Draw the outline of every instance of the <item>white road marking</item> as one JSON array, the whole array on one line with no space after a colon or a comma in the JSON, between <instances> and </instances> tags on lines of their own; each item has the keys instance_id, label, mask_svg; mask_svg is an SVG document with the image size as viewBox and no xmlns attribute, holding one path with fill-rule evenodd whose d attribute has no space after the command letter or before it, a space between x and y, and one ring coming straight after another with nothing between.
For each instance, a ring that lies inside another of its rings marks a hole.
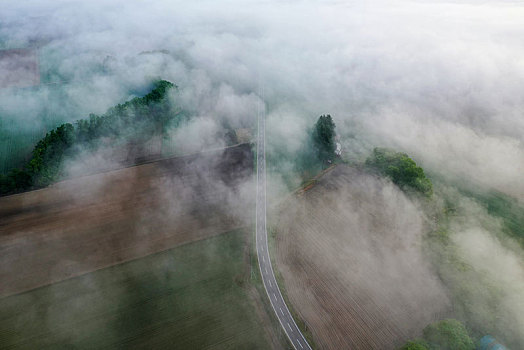
<instances>
[{"instance_id":1,"label":"white road marking","mask_svg":"<svg viewBox=\"0 0 524 350\"><path fill-rule=\"evenodd\" d=\"M299 339L297 338L296 340L302 349L303 349L303 347Z\"/></svg>"},{"instance_id":2,"label":"white road marking","mask_svg":"<svg viewBox=\"0 0 524 350\"><path fill-rule=\"evenodd\" d=\"M271 280L268 280L270 287L272 287L272 285Z\"/></svg>"},{"instance_id":3,"label":"white road marking","mask_svg":"<svg viewBox=\"0 0 524 350\"><path fill-rule=\"evenodd\" d=\"M274 298L277 299L276 296L276 295L277 294L273 293Z\"/></svg>"},{"instance_id":4,"label":"white road marking","mask_svg":"<svg viewBox=\"0 0 524 350\"><path fill-rule=\"evenodd\" d=\"M265 271L267 275L268 274L267 267L265 267Z\"/></svg>"},{"instance_id":5,"label":"white road marking","mask_svg":"<svg viewBox=\"0 0 524 350\"><path fill-rule=\"evenodd\" d=\"M281 314L284 316L284 314L282 308L280 307Z\"/></svg>"},{"instance_id":6,"label":"white road marking","mask_svg":"<svg viewBox=\"0 0 524 350\"><path fill-rule=\"evenodd\" d=\"M287 324L291 332L293 331L288 321Z\"/></svg>"},{"instance_id":7,"label":"white road marking","mask_svg":"<svg viewBox=\"0 0 524 350\"><path fill-rule=\"evenodd\" d=\"M262 257L264 264L265 262L265 257L264 256Z\"/></svg>"}]
</instances>

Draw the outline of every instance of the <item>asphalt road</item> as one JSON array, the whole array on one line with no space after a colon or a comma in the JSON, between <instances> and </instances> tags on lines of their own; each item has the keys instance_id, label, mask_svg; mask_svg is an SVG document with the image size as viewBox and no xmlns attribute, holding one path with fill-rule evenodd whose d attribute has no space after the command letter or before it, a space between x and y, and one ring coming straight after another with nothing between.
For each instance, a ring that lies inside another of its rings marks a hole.
<instances>
[{"instance_id":1,"label":"asphalt road","mask_svg":"<svg viewBox=\"0 0 524 350\"><path fill-rule=\"evenodd\" d=\"M296 324L283 298L276 281L273 270L268 249L266 221L266 170L265 147L265 115L259 115L258 122L257 161L257 186L256 209L256 246L260 270L264 286L276 315L287 336L295 349L300 350L312 349L311 348Z\"/></svg>"}]
</instances>

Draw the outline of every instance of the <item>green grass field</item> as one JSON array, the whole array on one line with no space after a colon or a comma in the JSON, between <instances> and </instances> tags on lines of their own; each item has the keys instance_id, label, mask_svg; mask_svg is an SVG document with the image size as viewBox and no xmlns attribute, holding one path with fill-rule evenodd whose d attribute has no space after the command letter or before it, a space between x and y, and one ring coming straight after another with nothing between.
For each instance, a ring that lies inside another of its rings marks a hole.
<instances>
[{"instance_id":1,"label":"green grass field","mask_svg":"<svg viewBox=\"0 0 524 350\"><path fill-rule=\"evenodd\" d=\"M263 327L270 327L258 316L265 307L256 306L248 291L257 290L251 286L249 259L246 254L249 232L238 230L185 245L141 259L101 270L82 276L0 300L0 349L100 349L104 348L185 349L267 349L271 346Z\"/></svg>"}]
</instances>

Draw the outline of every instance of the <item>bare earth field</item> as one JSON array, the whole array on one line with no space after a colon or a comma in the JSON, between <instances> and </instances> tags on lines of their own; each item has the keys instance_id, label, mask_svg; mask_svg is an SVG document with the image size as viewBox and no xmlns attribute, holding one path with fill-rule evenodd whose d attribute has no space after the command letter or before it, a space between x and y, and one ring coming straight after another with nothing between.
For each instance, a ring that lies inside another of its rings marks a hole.
<instances>
[{"instance_id":1,"label":"bare earth field","mask_svg":"<svg viewBox=\"0 0 524 350\"><path fill-rule=\"evenodd\" d=\"M423 220L418 209L392 184L353 168L339 165L322 177L313 188L286 201L275 210L274 226L277 230L276 241L276 267L280 272L291 304L308 326L318 347L324 349L393 349L403 344L407 339L417 337L428 323L449 315L450 311L450 302L446 292L424 257L422 246Z\"/></svg>"},{"instance_id":2,"label":"bare earth field","mask_svg":"<svg viewBox=\"0 0 524 350\"><path fill-rule=\"evenodd\" d=\"M244 144L232 148L191 156L168 159L128 168L64 181L46 189L0 198L0 298L22 292L165 250L187 242L198 240L245 226L252 219L253 211L253 158L250 145Z\"/></svg>"},{"instance_id":3,"label":"bare earth field","mask_svg":"<svg viewBox=\"0 0 524 350\"><path fill-rule=\"evenodd\" d=\"M35 50L31 49L9 49L7 50L0 50L0 88L13 87L27 87L37 85L40 83L40 79L37 54Z\"/></svg>"}]
</instances>

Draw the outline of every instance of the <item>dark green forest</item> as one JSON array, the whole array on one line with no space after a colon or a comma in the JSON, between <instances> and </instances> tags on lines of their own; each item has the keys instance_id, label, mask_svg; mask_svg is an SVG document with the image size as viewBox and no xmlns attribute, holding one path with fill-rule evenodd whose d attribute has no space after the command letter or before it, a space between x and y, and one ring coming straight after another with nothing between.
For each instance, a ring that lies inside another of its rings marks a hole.
<instances>
[{"instance_id":1,"label":"dark green forest","mask_svg":"<svg viewBox=\"0 0 524 350\"><path fill-rule=\"evenodd\" d=\"M180 118L180 111L173 107L170 101L166 96L169 90L176 87L173 83L163 80L155 82L152 90L143 97L137 97L111 108L103 115L90 114L88 118L79 120L73 124L67 123L61 125L46 134L36 145L28 162L20 169L13 169L5 175L0 175L0 196L44 187L60 179L62 170L62 164L65 157L74 156L81 149L96 150L100 139L107 138L115 143L122 142L139 142L151 137L156 134L163 134L174 118Z\"/></svg>"}]
</instances>

